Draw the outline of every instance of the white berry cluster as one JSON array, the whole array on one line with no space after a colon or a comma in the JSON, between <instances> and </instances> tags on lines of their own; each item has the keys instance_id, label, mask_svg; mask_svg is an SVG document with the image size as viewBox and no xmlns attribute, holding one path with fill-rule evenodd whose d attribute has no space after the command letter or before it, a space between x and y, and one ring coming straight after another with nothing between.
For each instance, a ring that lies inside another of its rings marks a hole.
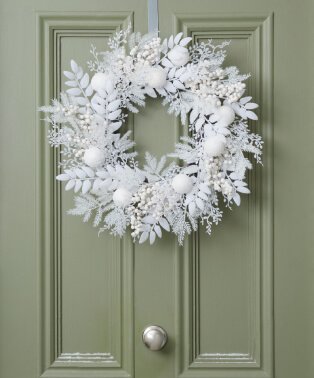
<instances>
[{"instance_id":1,"label":"white berry cluster","mask_svg":"<svg viewBox=\"0 0 314 378\"><path fill-rule=\"evenodd\" d=\"M228 197L232 196L233 191L232 186L229 182L229 180L225 178L225 174L221 171L221 167L223 162L221 158L216 158L210 157L212 158L206 159L205 166L206 171L207 175L208 185L214 189L216 191L221 192Z\"/></svg>"},{"instance_id":2,"label":"white berry cluster","mask_svg":"<svg viewBox=\"0 0 314 378\"><path fill-rule=\"evenodd\" d=\"M119 49L116 53L116 61L117 65L121 68L124 66L126 58L127 58L125 48L123 47Z\"/></svg>"},{"instance_id":3,"label":"white berry cluster","mask_svg":"<svg viewBox=\"0 0 314 378\"><path fill-rule=\"evenodd\" d=\"M212 72L208 72L208 66L205 61L200 63L201 69L200 67L199 77L195 80L190 81L189 84L192 92L197 94L201 97L206 98L224 98L230 103L237 102L242 95L246 87L245 83L239 82L233 84L229 83L225 83L222 81L225 77L225 73L223 69L219 68Z\"/></svg>"},{"instance_id":4,"label":"white berry cluster","mask_svg":"<svg viewBox=\"0 0 314 378\"><path fill-rule=\"evenodd\" d=\"M87 104L87 110L85 114L83 114L79 115L80 122L79 120L80 125L83 130L90 131L91 129L91 122L94 117L92 114L90 107L90 104Z\"/></svg>"},{"instance_id":5,"label":"white berry cluster","mask_svg":"<svg viewBox=\"0 0 314 378\"><path fill-rule=\"evenodd\" d=\"M137 237L142 230L143 224L143 218L148 215L157 223L160 219L164 215L165 211L169 211L175 207L178 200L178 194L170 190L169 186L157 182L152 185L148 184L143 184L132 198L132 203L128 208L128 212L132 214L130 219L132 232L131 237Z\"/></svg>"},{"instance_id":6,"label":"white berry cluster","mask_svg":"<svg viewBox=\"0 0 314 378\"><path fill-rule=\"evenodd\" d=\"M148 65L152 65L156 63L159 59L160 55L160 43L161 41L159 37L156 37L146 44L143 48L139 50L137 46L133 48L130 52L131 57L132 56L136 56L137 62L141 64Z\"/></svg>"},{"instance_id":7,"label":"white berry cluster","mask_svg":"<svg viewBox=\"0 0 314 378\"><path fill-rule=\"evenodd\" d=\"M79 110L79 106L75 105L70 105L67 107L63 107L61 108L59 107L55 110L59 111L63 111L62 112L66 117L75 115Z\"/></svg>"},{"instance_id":8,"label":"white berry cluster","mask_svg":"<svg viewBox=\"0 0 314 378\"><path fill-rule=\"evenodd\" d=\"M154 203L153 197L156 196L156 188L150 185L144 184L140 188L136 194L132 198L132 203L127 210L131 213L131 228L133 231L131 234L132 238L138 236L142 229L142 218L149 213L149 209L151 208ZM156 212L152 215L158 215Z\"/></svg>"}]
</instances>

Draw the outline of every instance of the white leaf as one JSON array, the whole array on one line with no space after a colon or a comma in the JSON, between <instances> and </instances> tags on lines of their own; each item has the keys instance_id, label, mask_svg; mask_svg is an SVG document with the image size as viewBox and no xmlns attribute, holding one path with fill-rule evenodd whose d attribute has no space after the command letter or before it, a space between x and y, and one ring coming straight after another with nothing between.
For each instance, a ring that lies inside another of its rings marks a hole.
<instances>
[{"instance_id":1,"label":"white leaf","mask_svg":"<svg viewBox=\"0 0 314 378\"><path fill-rule=\"evenodd\" d=\"M236 194L233 196L233 199L237 206L240 206L241 202L241 198L239 194L238 193L234 193Z\"/></svg>"},{"instance_id":2,"label":"white leaf","mask_svg":"<svg viewBox=\"0 0 314 378\"><path fill-rule=\"evenodd\" d=\"M173 66L173 65L170 61L169 59L165 58L163 58L161 62L164 67L167 67L172 68Z\"/></svg>"},{"instance_id":3,"label":"white leaf","mask_svg":"<svg viewBox=\"0 0 314 378\"><path fill-rule=\"evenodd\" d=\"M167 45L168 43L167 39L164 39L161 46L161 51L162 53L166 53L167 49L168 49Z\"/></svg>"},{"instance_id":4,"label":"white leaf","mask_svg":"<svg viewBox=\"0 0 314 378\"><path fill-rule=\"evenodd\" d=\"M98 171L97 170L96 175L102 179L108 178L108 172L106 171Z\"/></svg>"},{"instance_id":5,"label":"white leaf","mask_svg":"<svg viewBox=\"0 0 314 378\"><path fill-rule=\"evenodd\" d=\"M116 100L111 102L110 103L107 108L108 111L111 112L112 112L118 109L121 103L120 99Z\"/></svg>"},{"instance_id":6,"label":"white leaf","mask_svg":"<svg viewBox=\"0 0 314 378\"><path fill-rule=\"evenodd\" d=\"M232 103L232 105L231 105L236 114L240 115L240 113L241 109L242 109L238 103Z\"/></svg>"},{"instance_id":7,"label":"white leaf","mask_svg":"<svg viewBox=\"0 0 314 378\"><path fill-rule=\"evenodd\" d=\"M175 86L170 82L168 81L164 88L169 92L171 93L175 93L177 90Z\"/></svg>"},{"instance_id":8,"label":"white leaf","mask_svg":"<svg viewBox=\"0 0 314 378\"><path fill-rule=\"evenodd\" d=\"M157 92L162 96L166 96L167 94L167 93L164 88L156 88Z\"/></svg>"},{"instance_id":9,"label":"white leaf","mask_svg":"<svg viewBox=\"0 0 314 378\"><path fill-rule=\"evenodd\" d=\"M240 108L238 111L239 116L246 120L247 118L247 113L245 109L244 108Z\"/></svg>"},{"instance_id":10,"label":"white leaf","mask_svg":"<svg viewBox=\"0 0 314 378\"><path fill-rule=\"evenodd\" d=\"M105 112L105 108L102 106L95 103L92 103L93 108L98 114L103 115Z\"/></svg>"},{"instance_id":11,"label":"white leaf","mask_svg":"<svg viewBox=\"0 0 314 378\"><path fill-rule=\"evenodd\" d=\"M198 165L192 165L188 166L184 168L183 168L182 172L184 172L186 174L193 174L198 172L199 170L199 169Z\"/></svg>"},{"instance_id":12,"label":"white leaf","mask_svg":"<svg viewBox=\"0 0 314 378\"><path fill-rule=\"evenodd\" d=\"M162 232L160 226L156 225L155 224L154 229L159 238L163 237L162 236Z\"/></svg>"},{"instance_id":13,"label":"white leaf","mask_svg":"<svg viewBox=\"0 0 314 378\"><path fill-rule=\"evenodd\" d=\"M198 193L198 197L206 201L208 200L208 197L204 192L200 191Z\"/></svg>"},{"instance_id":14,"label":"white leaf","mask_svg":"<svg viewBox=\"0 0 314 378\"><path fill-rule=\"evenodd\" d=\"M195 198L193 194L189 193L186 195L185 203L184 201L184 203L186 207L190 202L194 201Z\"/></svg>"},{"instance_id":15,"label":"white leaf","mask_svg":"<svg viewBox=\"0 0 314 378\"><path fill-rule=\"evenodd\" d=\"M220 125L219 129L219 133L225 136L230 135L230 130L226 127L221 127Z\"/></svg>"},{"instance_id":16,"label":"white leaf","mask_svg":"<svg viewBox=\"0 0 314 378\"><path fill-rule=\"evenodd\" d=\"M81 87L84 89L88 86L89 82L89 77L88 73L85 73L83 77L80 82Z\"/></svg>"},{"instance_id":17,"label":"white leaf","mask_svg":"<svg viewBox=\"0 0 314 378\"><path fill-rule=\"evenodd\" d=\"M190 37L185 37L187 38L183 38L180 43L180 46L186 46L191 40L192 42L192 38Z\"/></svg>"},{"instance_id":18,"label":"white leaf","mask_svg":"<svg viewBox=\"0 0 314 378\"><path fill-rule=\"evenodd\" d=\"M240 99L239 103L242 105L243 105L250 101L252 98L251 96L246 96L248 97L244 97Z\"/></svg>"},{"instance_id":19,"label":"white leaf","mask_svg":"<svg viewBox=\"0 0 314 378\"><path fill-rule=\"evenodd\" d=\"M102 187L103 181L101 179L97 178L98 179L94 180L93 186L93 190L96 191L97 191Z\"/></svg>"},{"instance_id":20,"label":"white leaf","mask_svg":"<svg viewBox=\"0 0 314 378\"><path fill-rule=\"evenodd\" d=\"M207 122L204 126L204 133L206 137L210 136L212 133L212 125L208 123ZM205 118L204 121L202 122L205 122ZM197 123L199 121L198 119ZM195 126L196 128L196 125Z\"/></svg>"},{"instance_id":21,"label":"white leaf","mask_svg":"<svg viewBox=\"0 0 314 378\"><path fill-rule=\"evenodd\" d=\"M79 70L79 66L77 64L74 60L71 60L70 65L71 63L71 68L74 73L77 73Z\"/></svg>"},{"instance_id":22,"label":"white leaf","mask_svg":"<svg viewBox=\"0 0 314 378\"><path fill-rule=\"evenodd\" d=\"M156 234L153 230L152 232L151 230L149 240L150 240L150 244L153 244L156 238Z\"/></svg>"},{"instance_id":23,"label":"white leaf","mask_svg":"<svg viewBox=\"0 0 314 378\"><path fill-rule=\"evenodd\" d=\"M82 186L82 193L85 194L91 189L92 185L90 180L85 180Z\"/></svg>"},{"instance_id":24,"label":"white leaf","mask_svg":"<svg viewBox=\"0 0 314 378\"><path fill-rule=\"evenodd\" d=\"M185 86L178 80L173 80L173 85L177 88L183 90L185 89Z\"/></svg>"},{"instance_id":25,"label":"white leaf","mask_svg":"<svg viewBox=\"0 0 314 378\"><path fill-rule=\"evenodd\" d=\"M148 86L145 88L146 95L147 94L151 97L156 98L157 96L156 92L155 91L152 87Z\"/></svg>"},{"instance_id":26,"label":"white leaf","mask_svg":"<svg viewBox=\"0 0 314 378\"><path fill-rule=\"evenodd\" d=\"M199 185L199 189L203 192L209 194L210 194L210 190L207 184L203 183L200 183Z\"/></svg>"},{"instance_id":27,"label":"white leaf","mask_svg":"<svg viewBox=\"0 0 314 378\"><path fill-rule=\"evenodd\" d=\"M82 170L79 168L75 168L75 172L77 176L78 177L82 179L86 178L86 173Z\"/></svg>"},{"instance_id":28,"label":"white leaf","mask_svg":"<svg viewBox=\"0 0 314 378\"><path fill-rule=\"evenodd\" d=\"M170 49L173 48L174 44L174 38L172 34L169 38L168 42L168 46Z\"/></svg>"},{"instance_id":29,"label":"white leaf","mask_svg":"<svg viewBox=\"0 0 314 378\"><path fill-rule=\"evenodd\" d=\"M97 94L96 94L92 97L91 102L92 104L96 104L104 106L105 104L105 100Z\"/></svg>"},{"instance_id":30,"label":"white leaf","mask_svg":"<svg viewBox=\"0 0 314 378\"><path fill-rule=\"evenodd\" d=\"M80 190L82 185L82 181L80 180L76 180L75 189L74 187L74 192L76 193Z\"/></svg>"},{"instance_id":31,"label":"white leaf","mask_svg":"<svg viewBox=\"0 0 314 378\"><path fill-rule=\"evenodd\" d=\"M242 177L238 177L240 176L235 172L232 172L229 176L232 180L236 180L241 178Z\"/></svg>"},{"instance_id":32,"label":"white leaf","mask_svg":"<svg viewBox=\"0 0 314 378\"><path fill-rule=\"evenodd\" d=\"M113 120L117 119L117 118L121 113L121 109L119 109L113 112L108 114L108 118L109 120Z\"/></svg>"},{"instance_id":33,"label":"white leaf","mask_svg":"<svg viewBox=\"0 0 314 378\"><path fill-rule=\"evenodd\" d=\"M255 103L248 103L245 105L245 109L255 109L259 107L259 105Z\"/></svg>"},{"instance_id":34,"label":"white leaf","mask_svg":"<svg viewBox=\"0 0 314 378\"><path fill-rule=\"evenodd\" d=\"M65 84L66 85L70 87L77 87L77 82L74 80L70 80L72 81L66 81Z\"/></svg>"},{"instance_id":35,"label":"white leaf","mask_svg":"<svg viewBox=\"0 0 314 378\"><path fill-rule=\"evenodd\" d=\"M66 181L70 179L70 176L67 174L61 174L57 176L56 175L56 179L59 181Z\"/></svg>"},{"instance_id":36,"label":"white leaf","mask_svg":"<svg viewBox=\"0 0 314 378\"><path fill-rule=\"evenodd\" d=\"M178 69L175 73L175 77L179 78L186 70L186 67L182 67Z\"/></svg>"},{"instance_id":37,"label":"white leaf","mask_svg":"<svg viewBox=\"0 0 314 378\"><path fill-rule=\"evenodd\" d=\"M66 91L69 95L76 96L80 94L81 94L81 90L78 88L69 88L71 89L67 89Z\"/></svg>"},{"instance_id":38,"label":"white leaf","mask_svg":"<svg viewBox=\"0 0 314 378\"><path fill-rule=\"evenodd\" d=\"M188 71L184 72L181 76L180 74L180 81L184 83L184 82L190 78L190 73Z\"/></svg>"},{"instance_id":39,"label":"white leaf","mask_svg":"<svg viewBox=\"0 0 314 378\"><path fill-rule=\"evenodd\" d=\"M103 181L101 186L103 187L101 188L107 188L112 187L113 189L114 184L113 186L113 182L111 178L108 178Z\"/></svg>"},{"instance_id":40,"label":"white leaf","mask_svg":"<svg viewBox=\"0 0 314 378\"><path fill-rule=\"evenodd\" d=\"M89 167L84 166L83 168L82 166L82 170L85 171L89 178L90 177L94 177L95 175L94 171Z\"/></svg>"},{"instance_id":41,"label":"white leaf","mask_svg":"<svg viewBox=\"0 0 314 378\"><path fill-rule=\"evenodd\" d=\"M67 173L70 177L71 178L76 178L76 175L74 171L73 173L73 171L69 169L65 169L64 172Z\"/></svg>"},{"instance_id":42,"label":"white leaf","mask_svg":"<svg viewBox=\"0 0 314 378\"><path fill-rule=\"evenodd\" d=\"M77 97L76 96L75 101L78 105L82 105L83 106L87 104L88 102L88 100L84 97Z\"/></svg>"},{"instance_id":43,"label":"white leaf","mask_svg":"<svg viewBox=\"0 0 314 378\"><path fill-rule=\"evenodd\" d=\"M183 32L181 32L177 34L174 39L174 44L178 44L183 34Z\"/></svg>"},{"instance_id":44,"label":"white leaf","mask_svg":"<svg viewBox=\"0 0 314 378\"><path fill-rule=\"evenodd\" d=\"M71 190L75 185L76 181L75 179L71 179L66 185L65 188L66 191Z\"/></svg>"},{"instance_id":45,"label":"white leaf","mask_svg":"<svg viewBox=\"0 0 314 378\"><path fill-rule=\"evenodd\" d=\"M75 79L75 75L71 72L67 71L65 71L63 72L66 77L71 80Z\"/></svg>"},{"instance_id":46,"label":"white leaf","mask_svg":"<svg viewBox=\"0 0 314 378\"><path fill-rule=\"evenodd\" d=\"M195 202L191 202L188 207L189 212L192 216L194 215L196 210L196 206Z\"/></svg>"},{"instance_id":47,"label":"white leaf","mask_svg":"<svg viewBox=\"0 0 314 378\"><path fill-rule=\"evenodd\" d=\"M110 165L107 165L107 169L108 173L112 176L114 176L116 172L115 173L115 169Z\"/></svg>"},{"instance_id":48,"label":"white leaf","mask_svg":"<svg viewBox=\"0 0 314 378\"><path fill-rule=\"evenodd\" d=\"M168 78L172 79L175 75L176 69L176 67L175 67L171 68L171 69L168 74Z\"/></svg>"},{"instance_id":49,"label":"white leaf","mask_svg":"<svg viewBox=\"0 0 314 378\"><path fill-rule=\"evenodd\" d=\"M83 76L83 70L80 66L79 69L77 73L76 74L77 79L80 80Z\"/></svg>"},{"instance_id":50,"label":"white leaf","mask_svg":"<svg viewBox=\"0 0 314 378\"><path fill-rule=\"evenodd\" d=\"M110 102L114 100L118 97L118 94L116 90L113 90L110 94L109 93L107 98L108 102Z\"/></svg>"},{"instance_id":51,"label":"white leaf","mask_svg":"<svg viewBox=\"0 0 314 378\"><path fill-rule=\"evenodd\" d=\"M206 120L202 117L201 117L196 121L195 126L195 131L198 132L201 128L203 125L205 121Z\"/></svg>"},{"instance_id":52,"label":"white leaf","mask_svg":"<svg viewBox=\"0 0 314 378\"><path fill-rule=\"evenodd\" d=\"M144 223L150 224L154 224L156 222L155 218L154 218L150 215L145 216L142 220Z\"/></svg>"},{"instance_id":53,"label":"white leaf","mask_svg":"<svg viewBox=\"0 0 314 378\"><path fill-rule=\"evenodd\" d=\"M190 115L190 123L193 124L196 119L197 118L199 114L198 110L194 108L191 112Z\"/></svg>"},{"instance_id":54,"label":"white leaf","mask_svg":"<svg viewBox=\"0 0 314 378\"><path fill-rule=\"evenodd\" d=\"M110 124L110 127L112 131L116 131L117 130L122 126L122 122L121 121L119 122L115 122Z\"/></svg>"},{"instance_id":55,"label":"white leaf","mask_svg":"<svg viewBox=\"0 0 314 378\"><path fill-rule=\"evenodd\" d=\"M201 198L196 198L195 201L198 207L202 210L204 210L204 204L203 200L199 199Z\"/></svg>"},{"instance_id":56,"label":"white leaf","mask_svg":"<svg viewBox=\"0 0 314 378\"><path fill-rule=\"evenodd\" d=\"M120 176L126 173L125 172L125 171L123 167L119 164L118 163L115 167L116 171Z\"/></svg>"},{"instance_id":57,"label":"white leaf","mask_svg":"<svg viewBox=\"0 0 314 378\"><path fill-rule=\"evenodd\" d=\"M90 85L86 88L85 92L86 96L91 96L93 92L93 89L91 85Z\"/></svg>"},{"instance_id":58,"label":"white leaf","mask_svg":"<svg viewBox=\"0 0 314 378\"><path fill-rule=\"evenodd\" d=\"M248 111L247 110L246 115L249 119L255 120L259 120L258 119L257 115L253 112L252 111Z\"/></svg>"},{"instance_id":59,"label":"white leaf","mask_svg":"<svg viewBox=\"0 0 314 378\"><path fill-rule=\"evenodd\" d=\"M248 188L244 187L237 187L237 192L248 194L250 193L250 190Z\"/></svg>"},{"instance_id":60,"label":"white leaf","mask_svg":"<svg viewBox=\"0 0 314 378\"><path fill-rule=\"evenodd\" d=\"M238 187L241 186L239 187L247 186L247 183L239 180L235 180L237 181L234 181L234 185Z\"/></svg>"},{"instance_id":61,"label":"white leaf","mask_svg":"<svg viewBox=\"0 0 314 378\"><path fill-rule=\"evenodd\" d=\"M149 234L148 232L143 232L141 235L140 239L139 240L139 244L141 244L145 242L148 238Z\"/></svg>"},{"instance_id":62,"label":"white leaf","mask_svg":"<svg viewBox=\"0 0 314 378\"><path fill-rule=\"evenodd\" d=\"M161 218L159 221L159 223L163 229L164 228L166 231L170 231L170 226L168 222L165 218Z\"/></svg>"}]
</instances>

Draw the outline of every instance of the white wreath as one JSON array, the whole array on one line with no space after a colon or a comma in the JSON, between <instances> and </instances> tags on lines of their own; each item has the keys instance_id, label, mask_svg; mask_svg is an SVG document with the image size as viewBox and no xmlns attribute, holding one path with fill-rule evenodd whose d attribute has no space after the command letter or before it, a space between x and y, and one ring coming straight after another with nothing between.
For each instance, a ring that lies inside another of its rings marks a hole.
<instances>
[{"instance_id":1,"label":"white wreath","mask_svg":"<svg viewBox=\"0 0 314 378\"><path fill-rule=\"evenodd\" d=\"M46 119L51 125L48 134L49 143L55 147L61 147L62 160L60 164L64 173L57 176L58 180L66 182L65 189L80 193L75 199L75 207L69 214L82 215L85 223L96 212L92 225L100 226L100 230L110 230L112 234L122 236L130 225L132 238L142 243L148 240L153 244L157 236L162 238L162 229L175 233L181 245L185 236L198 228L198 223L206 224L206 230L210 235L212 225L221 220L222 214L218 204L220 195L228 208L234 203L240 205L240 193L250 193L244 180L246 171L253 166L243 152L252 152L257 162L261 162L262 139L259 135L251 133L248 128L248 119L257 120L257 115L251 111L259 106L251 101L251 97L242 97L247 86L243 83L250 75L241 75L236 67L221 68L227 53L223 50L230 42L215 46L210 41L187 47L191 37L182 38L183 32L162 41L156 32L142 36L138 33L131 34L129 28L116 33L109 41L109 51L99 52L92 45L91 52L94 59L88 62L88 68L93 74L92 80L72 59L71 64L72 73L65 70L64 74L69 80L65 84L70 87L58 100L53 100L51 106L39 108L48 114ZM127 111L138 113L137 106L144 106L146 95L153 97L160 95L163 99L163 105L168 105L168 112L180 117L184 125L188 120L190 136L181 138L181 142L176 145L175 152L167 155L181 160L182 166L173 161L165 168L166 156L158 160L146 152L146 164L141 169L135 158L136 152L132 151L134 143L130 138L131 131L121 134L119 130L127 118Z\"/></svg>"}]
</instances>

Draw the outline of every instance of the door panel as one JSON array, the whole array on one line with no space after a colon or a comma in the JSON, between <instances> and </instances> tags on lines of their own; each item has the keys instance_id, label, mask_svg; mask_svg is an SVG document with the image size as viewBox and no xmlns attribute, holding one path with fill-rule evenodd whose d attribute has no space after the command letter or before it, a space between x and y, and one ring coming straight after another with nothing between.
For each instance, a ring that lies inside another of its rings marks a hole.
<instances>
[{"instance_id":1,"label":"door panel","mask_svg":"<svg viewBox=\"0 0 314 378\"><path fill-rule=\"evenodd\" d=\"M272 357L272 289L269 285L266 289L260 286L263 281L271 283L272 267L270 263L272 256L272 223L271 204L272 192L266 189L268 185L272 185L271 152L273 122L269 116L272 112L271 74L272 66L272 15L262 15L249 16L237 13L237 15L217 14L174 15L174 22L180 29L193 36L195 42L210 38L218 43L224 39L231 39L231 46L226 64L236 64L242 72L250 72L252 77L248 82L248 91L261 106L262 112L260 116L258 130L267 142L264 152L264 169L255 165L249 177L253 195L242 198L242 206L231 212L225 211L223 223L214 229L213 237L208 238L202 229L192 243L192 260L190 260L190 272L192 292L188 309L193 307L192 322L192 354L187 371L193 369L195 377L198 373L197 368L208 368L207 376L216 376L212 369L218 367L224 376L232 377L239 373L243 376L271 376ZM255 368L253 375L247 368Z\"/></svg>"},{"instance_id":2,"label":"door panel","mask_svg":"<svg viewBox=\"0 0 314 378\"><path fill-rule=\"evenodd\" d=\"M255 166L249 176L250 196L242 196L242 207L224 211L223 223L213 229L213 235L209 238L202 227L179 248L173 235L166 235L152 246L133 244L129 235L120 240L104 232L99 237L91 222L83 224L81 219L67 215L67 210L73 207L73 196L54 181L61 151L50 149L46 141L46 128L35 108L46 103L63 89L63 71L68 69L71 57L86 68L91 42L102 50L113 32L131 22L135 31L147 32L147 0L70 0L66 1L0 0L0 37L2 56L0 75L3 91L0 110L2 117L0 159L2 172L0 226L0 378L68 377L199 378L312 378L314 371L313 275L314 267L311 196L313 157L309 153L314 132L309 124L313 100L313 68L314 52L309 48L314 29L310 18L314 16L313 2L307 0L300 6L296 0L247 1L159 0L159 23L162 37L182 31L197 43L211 38L216 42L231 40L226 64L238 66L242 72L251 72L252 76L248 81L248 91L260 105L257 132L263 135L265 143L263 167ZM186 131L175 118L169 115L159 100L150 99L140 113L130 117L127 127L133 131L140 162L147 150L158 156L172 151L174 144ZM161 352L150 352L141 341L142 329L151 324L158 324L167 331L170 340Z\"/></svg>"},{"instance_id":3,"label":"door panel","mask_svg":"<svg viewBox=\"0 0 314 378\"><path fill-rule=\"evenodd\" d=\"M43 276L47 279L41 284L45 301L42 305L46 315L43 319L42 338L47 347L43 354L45 361L43 376L55 377L59 375L81 377L89 376L110 377L125 377L133 374L133 338L132 289L133 281L132 277L133 255L132 247L128 238L121 240L105 233L99 239L94 229L83 224L80 219L68 216L66 211L73 207L73 198L70 193L65 193L53 177L58 170L58 163L62 158L59 150L49 151L45 141L46 130L42 129L40 135L43 152L45 156L43 166L46 172L41 178L49 183L42 182L42 192L43 200L46 205L45 220L49 228L45 242L50 244L40 266L44 269ZM39 55L38 67L47 67L46 72L39 72L42 89L38 102L46 103L64 89L63 71L69 69L70 58L76 60L87 70L87 62L90 58L90 48L92 44L102 51L109 38L118 28L122 28L133 22L133 12L105 12L96 14L46 14L40 13L36 16L38 21Z\"/></svg>"}]
</instances>

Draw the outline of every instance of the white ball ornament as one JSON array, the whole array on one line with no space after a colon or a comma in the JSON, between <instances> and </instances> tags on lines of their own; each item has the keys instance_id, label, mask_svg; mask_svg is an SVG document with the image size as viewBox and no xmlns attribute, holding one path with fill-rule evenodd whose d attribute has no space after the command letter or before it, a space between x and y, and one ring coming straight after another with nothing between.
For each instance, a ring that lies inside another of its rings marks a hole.
<instances>
[{"instance_id":1,"label":"white ball ornament","mask_svg":"<svg viewBox=\"0 0 314 378\"><path fill-rule=\"evenodd\" d=\"M149 70L147 77L147 83L150 87L159 89L163 88L166 84L167 75L166 71L161 68L151 68L153 69Z\"/></svg>"},{"instance_id":2,"label":"white ball ornament","mask_svg":"<svg viewBox=\"0 0 314 378\"><path fill-rule=\"evenodd\" d=\"M193 187L193 183L192 179L188 176L184 174L178 174L173 178L172 182L172 186L175 191L180 194L185 194L189 193L192 189Z\"/></svg>"},{"instance_id":3,"label":"white ball ornament","mask_svg":"<svg viewBox=\"0 0 314 378\"><path fill-rule=\"evenodd\" d=\"M188 49L182 46L178 45L176 45L170 50L168 54L168 58L173 64L173 65L178 67L181 66L185 65L189 60L189 54Z\"/></svg>"},{"instance_id":4,"label":"white ball ornament","mask_svg":"<svg viewBox=\"0 0 314 378\"><path fill-rule=\"evenodd\" d=\"M128 206L131 202L132 198L132 194L126 189L122 187L120 188L118 188L113 194L113 201L115 204L116 205L120 207L124 207Z\"/></svg>"},{"instance_id":5,"label":"white ball ornament","mask_svg":"<svg viewBox=\"0 0 314 378\"><path fill-rule=\"evenodd\" d=\"M84 163L90 167L94 168L99 166L103 163L105 156L103 151L96 147L91 147L86 150L85 151L83 158Z\"/></svg>"},{"instance_id":6,"label":"white ball ornament","mask_svg":"<svg viewBox=\"0 0 314 378\"><path fill-rule=\"evenodd\" d=\"M106 90L105 91L108 93L110 93L113 91L114 87L114 83L112 78L110 75L100 72L99 72L95 74L91 80L91 84L92 88L97 92Z\"/></svg>"},{"instance_id":7,"label":"white ball ornament","mask_svg":"<svg viewBox=\"0 0 314 378\"><path fill-rule=\"evenodd\" d=\"M235 118L235 113L231 106L225 105L223 105L216 110L212 117L211 116L212 121L217 121L223 125L227 126L233 123L233 122Z\"/></svg>"},{"instance_id":8,"label":"white ball ornament","mask_svg":"<svg viewBox=\"0 0 314 378\"><path fill-rule=\"evenodd\" d=\"M204 145L204 149L206 153L209 157L215 157L219 156L224 152L226 145L226 141L223 135L215 135L205 140Z\"/></svg>"}]
</instances>

